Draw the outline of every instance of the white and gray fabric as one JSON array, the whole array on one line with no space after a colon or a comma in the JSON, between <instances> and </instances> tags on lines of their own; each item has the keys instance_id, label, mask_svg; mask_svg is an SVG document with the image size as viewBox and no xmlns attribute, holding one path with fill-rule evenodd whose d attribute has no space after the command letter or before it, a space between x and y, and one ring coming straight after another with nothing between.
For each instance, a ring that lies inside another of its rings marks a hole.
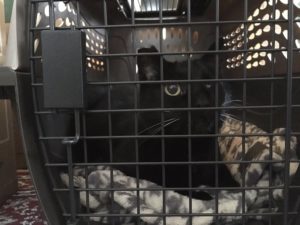
<instances>
[{"instance_id":1,"label":"white and gray fabric","mask_svg":"<svg viewBox=\"0 0 300 225\"><path fill-rule=\"evenodd\" d=\"M191 224L200 225L210 225L217 219L213 213L218 213L218 221L231 222L241 220L240 213L256 213L273 212L277 210L277 202L283 198L283 190L285 167L284 158L288 156L290 177L295 174L299 166L298 162L289 162L297 159L296 153L297 137L290 137L290 149L286 153L285 146L284 128L274 130L273 137L268 136L265 131L250 123L243 123L238 120L227 117L220 130L222 136L218 138L219 147L222 159L226 164L234 179L245 189L244 194L242 190L230 191L226 190L218 192L218 202L211 191L212 200L205 200L193 199L170 190L162 191L160 186L146 180L140 180L127 176L120 171L109 167L100 166L94 167L75 167L73 179L75 187L82 189L88 188L97 190L79 191L80 203L96 214L91 220L103 223L112 223L123 224L134 223L139 219L148 224L185 225ZM62 172L61 178L65 185L69 187L69 176ZM263 219L263 216L256 216L255 219ZM268 190L270 186L279 188ZM243 134L252 134L243 138ZM123 216L107 216L111 214ZM114 191L100 191L110 189Z\"/></svg>"}]
</instances>

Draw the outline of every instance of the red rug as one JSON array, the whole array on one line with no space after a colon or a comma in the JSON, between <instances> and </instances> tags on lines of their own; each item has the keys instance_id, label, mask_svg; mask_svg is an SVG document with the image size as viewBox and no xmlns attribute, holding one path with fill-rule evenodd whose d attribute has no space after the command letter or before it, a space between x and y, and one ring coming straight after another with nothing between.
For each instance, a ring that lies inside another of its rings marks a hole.
<instances>
[{"instance_id":1,"label":"red rug","mask_svg":"<svg viewBox=\"0 0 300 225\"><path fill-rule=\"evenodd\" d=\"M46 225L47 223L44 218L42 211L39 205L38 199L35 191L28 171L24 170L19 170L21 171L17 171L18 181L18 192L5 202L0 208L0 225Z\"/></svg>"}]
</instances>

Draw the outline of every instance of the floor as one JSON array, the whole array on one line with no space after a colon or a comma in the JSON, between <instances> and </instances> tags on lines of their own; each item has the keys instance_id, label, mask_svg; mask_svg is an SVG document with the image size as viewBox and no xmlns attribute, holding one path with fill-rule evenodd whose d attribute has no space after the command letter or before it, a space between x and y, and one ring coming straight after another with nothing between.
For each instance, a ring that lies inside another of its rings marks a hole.
<instances>
[{"instance_id":1,"label":"floor","mask_svg":"<svg viewBox=\"0 0 300 225\"><path fill-rule=\"evenodd\" d=\"M40 207L31 179L27 170L17 170L18 182L18 192L5 202L0 208L0 225L47 225Z\"/></svg>"}]
</instances>

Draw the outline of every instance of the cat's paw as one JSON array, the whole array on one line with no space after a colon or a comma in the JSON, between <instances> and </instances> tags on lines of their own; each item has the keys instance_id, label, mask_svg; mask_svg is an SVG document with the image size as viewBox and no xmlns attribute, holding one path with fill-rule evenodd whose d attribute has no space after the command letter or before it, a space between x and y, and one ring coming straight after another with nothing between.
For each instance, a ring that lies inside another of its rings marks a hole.
<instances>
[{"instance_id":1,"label":"cat's paw","mask_svg":"<svg viewBox=\"0 0 300 225\"><path fill-rule=\"evenodd\" d=\"M79 195L80 197L80 203L86 207L94 210L100 207L101 203L101 202L92 195L84 191L81 191Z\"/></svg>"},{"instance_id":2,"label":"cat's paw","mask_svg":"<svg viewBox=\"0 0 300 225\"><path fill-rule=\"evenodd\" d=\"M74 185L75 187L86 188L86 180L81 176L75 176L73 177Z\"/></svg>"},{"instance_id":3,"label":"cat's paw","mask_svg":"<svg viewBox=\"0 0 300 225\"><path fill-rule=\"evenodd\" d=\"M73 183L75 187L85 188L86 187L85 184L85 179L83 177L79 176L73 176ZM69 177L69 175L65 173L61 173L60 176L61 179L64 185L68 187L70 186Z\"/></svg>"},{"instance_id":4,"label":"cat's paw","mask_svg":"<svg viewBox=\"0 0 300 225\"><path fill-rule=\"evenodd\" d=\"M60 176L61 180L65 186L69 187L69 176L65 173L61 173Z\"/></svg>"}]
</instances>

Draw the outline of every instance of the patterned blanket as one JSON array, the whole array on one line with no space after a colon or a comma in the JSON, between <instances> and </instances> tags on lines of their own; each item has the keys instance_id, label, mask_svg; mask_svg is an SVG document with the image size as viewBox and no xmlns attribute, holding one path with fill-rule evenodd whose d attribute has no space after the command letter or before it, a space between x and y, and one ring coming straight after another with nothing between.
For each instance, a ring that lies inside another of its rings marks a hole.
<instances>
[{"instance_id":1,"label":"patterned blanket","mask_svg":"<svg viewBox=\"0 0 300 225\"><path fill-rule=\"evenodd\" d=\"M238 120L227 117L220 130L222 136L218 138L219 147L222 158L234 178L246 191L236 190L232 191L224 190L218 192L218 203L213 192L209 192L213 200L193 199L170 190L162 191L160 186L146 180L141 180L137 183L135 178L127 176L118 170L103 166L79 168L74 168L74 174L73 178L75 187L82 189L88 188L98 190L79 191L80 203L96 214L91 220L106 223L126 224L135 222L139 219L148 224L169 225L186 225L190 224L205 225L211 224L217 219L226 223L241 220L240 213L256 213L273 212L277 210L277 202L283 198L283 190L285 166L284 160L286 155L292 160L297 160L296 151L297 140L295 136L290 138L290 148L286 154L284 133L286 129L280 128L273 131L274 135L270 136L253 124L249 123L244 124ZM289 162L289 169L291 177L295 174L299 166L298 162ZM62 172L61 178L65 185L69 187L69 176ZM255 219L263 219L263 216L255 216ZM114 191L99 191L110 188ZM243 129L245 134L250 136L243 136ZM269 186L276 187L269 190ZM115 217L109 214L120 215Z\"/></svg>"}]
</instances>

